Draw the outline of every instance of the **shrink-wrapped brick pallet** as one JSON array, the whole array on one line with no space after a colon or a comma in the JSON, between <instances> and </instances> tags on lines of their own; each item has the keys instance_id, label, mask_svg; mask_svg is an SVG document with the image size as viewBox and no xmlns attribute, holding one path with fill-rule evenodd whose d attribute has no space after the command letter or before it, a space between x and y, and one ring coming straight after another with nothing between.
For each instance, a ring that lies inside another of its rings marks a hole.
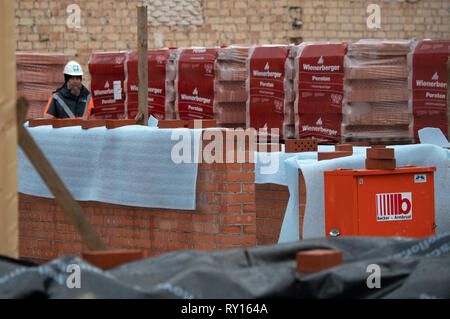
<instances>
[{"instance_id":1,"label":"shrink-wrapped brick pallet","mask_svg":"<svg viewBox=\"0 0 450 319\"><path fill-rule=\"evenodd\" d=\"M21 52L16 52L16 70L17 96L23 96L29 101L29 109L26 118L27 120L35 118L42 118L49 99L54 91L64 84L64 79L63 72L65 64L69 61L69 56L58 53L43 53Z\"/></svg>"},{"instance_id":2,"label":"shrink-wrapped brick pallet","mask_svg":"<svg viewBox=\"0 0 450 319\"><path fill-rule=\"evenodd\" d=\"M214 116L218 126L232 128L246 128L246 106L248 95L246 84L246 80L248 75L246 64L250 47L243 45L233 45L231 46L219 49L217 59L215 63L215 88L214 111Z\"/></svg>"},{"instance_id":3,"label":"shrink-wrapped brick pallet","mask_svg":"<svg viewBox=\"0 0 450 319\"><path fill-rule=\"evenodd\" d=\"M193 48L184 48L178 49L177 56L177 74L175 82L175 115L177 119L182 119L187 127L189 120L198 119L213 119L214 115L213 110L214 106L215 84L215 63L218 53L218 48L191 47Z\"/></svg>"},{"instance_id":4,"label":"shrink-wrapped brick pallet","mask_svg":"<svg viewBox=\"0 0 450 319\"><path fill-rule=\"evenodd\" d=\"M175 50L165 49L159 50L148 50L148 115L156 118L157 120L170 119L174 119L174 107L175 97L174 82L176 77ZM134 119L138 112L138 50L130 52L127 64L127 70L128 74L126 86L127 90L126 109L128 119Z\"/></svg>"},{"instance_id":5,"label":"shrink-wrapped brick pallet","mask_svg":"<svg viewBox=\"0 0 450 319\"><path fill-rule=\"evenodd\" d=\"M296 92L295 109L295 134L297 138L310 138L318 140L321 143L335 143L341 141L342 105L344 90L344 58L347 51L347 44L343 43L322 43L307 42L292 47L291 54L295 56L295 76L294 87Z\"/></svg>"},{"instance_id":6,"label":"shrink-wrapped brick pallet","mask_svg":"<svg viewBox=\"0 0 450 319\"><path fill-rule=\"evenodd\" d=\"M91 93L94 104L94 110L95 118L100 119L122 119L127 117L125 106L126 100L126 84L128 74L127 69L127 62L129 58L129 52L122 51L120 52L111 52L93 53L90 57L88 64L91 77Z\"/></svg>"},{"instance_id":7,"label":"shrink-wrapped brick pallet","mask_svg":"<svg viewBox=\"0 0 450 319\"><path fill-rule=\"evenodd\" d=\"M447 111L447 62L450 55L450 40L424 40L419 42L413 51L408 55L409 79L409 108L414 116L414 120L413 131L415 139L418 140L418 131L425 127L430 127L439 128L447 138L449 137Z\"/></svg>"},{"instance_id":8,"label":"shrink-wrapped brick pallet","mask_svg":"<svg viewBox=\"0 0 450 319\"><path fill-rule=\"evenodd\" d=\"M356 141L409 143L413 142L412 127L413 119L408 107L408 73L407 56L415 44L410 40L397 40L393 41L383 40L367 39L350 44L344 63L345 73L342 132L343 141Z\"/></svg>"},{"instance_id":9,"label":"shrink-wrapped brick pallet","mask_svg":"<svg viewBox=\"0 0 450 319\"><path fill-rule=\"evenodd\" d=\"M294 110L294 102L295 98L293 85L294 75L294 59L289 56L290 46L282 45L267 45L254 47L250 49L247 67L249 75L247 79L247 88L249 95L247 100L246 119L247 126L257 130L259 139L264 140L276 140L292 138L295 136Z\"/></svg>"}]
</instances>

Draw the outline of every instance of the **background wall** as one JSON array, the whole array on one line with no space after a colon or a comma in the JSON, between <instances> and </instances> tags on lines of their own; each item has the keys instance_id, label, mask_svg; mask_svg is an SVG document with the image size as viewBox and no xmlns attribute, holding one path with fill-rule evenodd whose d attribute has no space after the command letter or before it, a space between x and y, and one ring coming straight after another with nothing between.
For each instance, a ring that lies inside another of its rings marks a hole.
<instances>
[{"instance_id":1,"label":"background wall","mask_svg":"<svg viewBox=\"0 0 450 319\"><path fill-rule=\"evenodd\" d=\"M304 41L354 41L364 38L406 39L415 38L450 39L450 1L446 0L251 0L76 0L70 1L58 0L16 0L15 5L15 20L17 28L16 49L23 51L52 52L63 52L74 57L83 65L86 72L89 55L94 52L136 49L137 18L136 7L144 4L148 6L149 16L149 48L193 46L210 46L242 43L255 44L285 44ZM378 4L381 10L381 25L379 29L369 29L366 22L371 13L366 11L369 4ZM79 7L79 27L69 27L67 22L74 21L74 15L73 4ZM85 82L90 82L88 73Z\"/></svg>"}]
</instances>

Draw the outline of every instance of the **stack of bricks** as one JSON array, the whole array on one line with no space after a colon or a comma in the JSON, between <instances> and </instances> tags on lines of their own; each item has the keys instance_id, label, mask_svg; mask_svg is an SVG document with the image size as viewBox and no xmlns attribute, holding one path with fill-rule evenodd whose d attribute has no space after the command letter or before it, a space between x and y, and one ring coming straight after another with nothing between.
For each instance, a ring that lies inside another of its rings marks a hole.
<instances>
[{"instance_id":1,"label":"stack of bricks","mask_svg":"<svg viewBox=\"0 0 450 319\"><path fill-rule=\"evenodd\" d=\"M359 140L382 141L395 141L408 142L412 140L410 129L412 122L412 115L408 108L408 73L407 56L411 49L412 42L408 40L389 41L377 40L362 40L349 45L348 53L345 58L345 90L343 110L343 117L342 136L345 141Z\"/></svg>"},{"instance_id":2,"label":"stack of bricks","mask_svg":"<svg viewBox=\"0 0 450 319\"><path fill-rule=\"evenodd\" d=\"M45 108L53 92L64 84L63 70L65 65L68 61L69 57L63 54L53 53L38 53L16 52L16 70L17 92L17 96L23 96L29 101L29 109L26 118L28 120L35 118L42 118L44 114Z\"/></svg>"},{"instance_id":3,"label":"stack of bricks","mask_svg":"<svg viewBox=\"0 0 450 319\"><path fill-rule=\"evenodd\" d=\"M249 160L249 151L244 162L216 162L208 163L204 161L199 163L196 188L196 210L163 209L136 207L89 201L82 201L80 204L88 219L109 249L141 249L145 258L181 249L218 250L250 248L257 246L257 211L255 195L255 164ZM80 256L87 248L82 242L81 238L54 199L50 199L20 194L19 234L21 258L43 263L53 258L68 254ZM204 146L209 145L205 136Z\"/></svg>"},{"instance_id":4,"label":"stack of bricks","mask_svg":"<svg viewBox=\"0 0 450 319\"><path fill-rule=\"evenodd\" d=\"M389 169L391 170L396 168L396 160L394 154L394 148L387 148L383 145L378 145L376 146L372 146L371 148L367 148L366 153L366 160L365 164L367 169L380 169L382 170Z\"/></svg>"},{"instance_id":5,"label":"stack of bricks","mask_svg":"<svg viewBox=\"0 0 450 319\"><path fill-rule=\"evenodd\" d=\"M231 47L219 48L218 55L215 65L215 80L214 117L220 126L229 128L238 127L245 128L246 122L246 103L248 94L245 82L248 76L246 66L246 61L248 57L249 48L245 46L229 46Z\"/></svg>"}]
</instances>

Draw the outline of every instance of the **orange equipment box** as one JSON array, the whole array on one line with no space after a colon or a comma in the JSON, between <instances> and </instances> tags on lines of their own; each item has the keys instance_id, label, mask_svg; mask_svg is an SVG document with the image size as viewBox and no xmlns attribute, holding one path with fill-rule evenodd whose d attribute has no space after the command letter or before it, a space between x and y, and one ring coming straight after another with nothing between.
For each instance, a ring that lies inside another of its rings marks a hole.
<instances>
[{"instance_id":1,"label":"orange equipment box","mask_svg":"<svg viewBox=\"0 0 450 319\"><path fill-rule=\"evenodd\" d=\"M340 169L324 172L325 212L325 230L327 236L387 236L420 237L431 236L435 234L434 173L436 167L404 167L393 170L362 169L354 170L348 170Z\"/></svg>"}]
</instances>

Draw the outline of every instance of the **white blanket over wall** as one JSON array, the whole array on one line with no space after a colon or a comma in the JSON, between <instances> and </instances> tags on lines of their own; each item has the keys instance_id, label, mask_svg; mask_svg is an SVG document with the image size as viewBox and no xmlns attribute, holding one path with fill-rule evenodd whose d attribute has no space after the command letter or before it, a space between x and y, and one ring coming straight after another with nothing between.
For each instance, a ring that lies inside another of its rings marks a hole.
<instances>
[{"instance_id":1,"label":"white blanket over wall","mask_svg":"<svg viewBox=\"0 0 450 319\"><path fill-rule=\"evenodd\" d=\"M171 140L173 130L134 125L113 129L102 127L85 130L80 127L54 128L47 126L27 128L76 200L83 201L96 201L129 206L192 210L196 208L196 184L198 165L193 159L198 157L198 147L191 147L191 163L174 163L171 158L171 150L182 139ZM18 149L18 189L20 193L49 198L54 198L21 149ZM175 129L179 132L183 130L191 140L193 146L195 138L198 143L201 134L193 134L194 130L182 129Z\"/></svg>"}]
</instances>

